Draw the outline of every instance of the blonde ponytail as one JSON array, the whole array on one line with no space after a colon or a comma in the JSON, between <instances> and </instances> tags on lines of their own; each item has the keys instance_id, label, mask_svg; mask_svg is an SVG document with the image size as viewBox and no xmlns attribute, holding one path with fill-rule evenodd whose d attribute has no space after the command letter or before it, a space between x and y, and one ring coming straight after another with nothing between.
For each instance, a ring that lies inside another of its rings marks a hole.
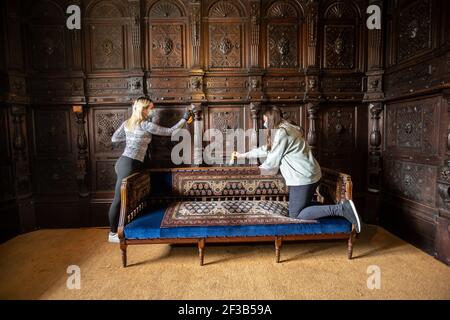
<instances>
[{"instance_id":1,"label":"blonde ponytail","mask_svg":"<svg viewBox=\"0 0 450 320\"><path fill-rule=\"evenodd\" d=\"M148 107L153 108L153 105L151 100L145 97L140 97L134 102L133 107L133 111L131 117L125 122L125 126L129 131L133 131L137 127L146 119L146 115L144 113Z\"/></svg>"}]
</instances>

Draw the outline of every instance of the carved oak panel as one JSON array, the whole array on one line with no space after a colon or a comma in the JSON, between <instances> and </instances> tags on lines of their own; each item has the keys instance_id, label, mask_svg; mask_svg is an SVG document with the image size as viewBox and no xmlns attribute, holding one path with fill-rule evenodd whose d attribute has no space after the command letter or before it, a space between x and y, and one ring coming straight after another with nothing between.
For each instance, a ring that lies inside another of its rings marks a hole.
<instances>
[{"instance_id":1,"label":"carved oak panel","mask_svg":"<svg viewBox=\"0 0 450 320\"><path fill-rule=\"evenodd\" d=\"M96 161L96 191L107 191L114 190L117 176L115 172L115 161Z\"/></svg>"},{"instance_id":2,"label":"carved oak panel","mask_svg":"<svg viewBox=\"0 0 450 320\"><path fill-rule=\"evenodd\" d=\"M243 60L242 30L242 26L239 24L231 24L211 23L209 26L209 67L213 69L217 68L221 69L226 68L232 68L234 69L243 67Z\"/></svg>"},{"instance_id":3,"label":"carved oak panel","mask_svg":"<svg viewBox=\"0 0 450 320\"><path fill-rule=\"evenodd\" d=\"M116 129L128 118L128 110L124 109L110 109L106 110L102 109L93 109L94 133L93 131L94 139L94 149L96 154L103 153L111 155L119 155L124 150L125 144L124 142L116 143L111 143L111 138Z\"/></svg>"},{"instance_id":4,"label":"carved oak panel","mask_svg":"<svg viewBox=\"0 0 450 320\"><path fill-rule=\"evenodd\" d=\"M282 106L281 109L283 113L283 117L291 121L297 125L302 126L303 126L303 116L302 112L303 110L303 106Z\"/></svg>"},{"instance_id":5,"label":"carved oak panel","mask_svg":"<svg viewBox=\"0 0 450 320\"><path fill-rule=\"evenodd\" d=\"M34 132L36 152L39 155L55 155L68 154L72 152L71 137L72 133L71 132L70 118L69 111L63 110L36 110L34 114L34 122L35 128Z\"/></svg>"},{"instance_id":6,"label":"carved oak panel","mask_svg":"<svg viewBox=\"0 0 450 320\"><path fill-rule=\"evenodd\" d=\"M148 153L150 157L151 162L156 165L161 166L167 167L167 163L171 163L171 154L172 148L180 142L172 142L170 137L161 136L157 136L153 135L151 143L149 146ZM182 117L184 112L184 108L175 107L177 108L157 108L155 116L153 119L154 123L167 127L171 127L177 123ZM187 126L183 127L188 129L191 127Z\"/></svg>"},{"instance_id":7,"label":"carved oak panel","mask_svg":"<svg viewBox=\"0 0 450 320\"><path fill-rule=\"evenodd\" d=\"M324 44L325 48L324 57L324 67L331 69L353 69L355 66L355 31L353 25L325 25Z\"/></svg>"},{"instance_id":8,"label":"carved oak panel","mask_svg":"<svg viewBox=\"0 0 450 320\"><path fill-rule=\"evenodd\" d=\"M222 156L225 159L227 156L227 152L234 148L237 150L237 142L235 141L228 146L226 136L227 130L245 129L244 114L244 110L243 106L229 107L223 106L225 107L210 107L208 110L208 128L212 129L216 129L223 133L223 154L217 154L218 157Z\"/></svg>"},{"instance_id":9,"label":"carved oak panel","mask_svg":"<svg viewBox=\"0 0 450 320\"><path fill-rule=\"evenodd\" d=\"M386 126L387 130L387 148L393 151L397 150L419 152L428 155L435 155L438 151L438 134L439 126L435 125L439 122L439 99L431 98L430 99L420 100L389 105L387 108L387 122Z\"/></svg>"},{"instance_id":10,"label":"carved oak panel","mask_svg":"<svg viewBox=\"0 0 450 320\"><path fill-rule=\"evenodd\" d=\"M46 26L31 26L32 50L32 62L33 68L37 71L43 71L60 70L66 68L66 55L65 50L64 27L59 25L50 25Z\"/></svg>"},{"instance_id":11,"label":"carved oak panel","mask_svg":"<svg viewBox=\"0 0 450 320\"><path fill-rule=\"evenodd\" d=\"M398 41L398 60L401 62L431 48L432 44L432 29L431 18L432 0L418 0L401 11L399 15L399 23L398 30L399 28Z\"/></svg>"},{"instance_id":12,"label":"carved oak panel","mask_svg":"<svg viewBox=\"0 0 450 320\"><path fill-rule=\"evenodd\" d=\"M388 192L426 205L435 206L436 192L437 167L394 160L386 160L384 163L384 189Z\"/></svg>"},{"instance_id":13,"label":"carved oak panel","mask_svg":"<svg viewBox=\"0 0 450 320\"><path fill-rule=\"evenodd\" d=\"M94 71L121 70L125 68L125 54L124 31L124 26L119 24L96 24L90 26L90 30L91 40L90 44L91 48L91 69Z\"/></svg>"},{"instance_id":14,"label":"carved oak panel","mask_svg":"<svg viewBox=\"0 0 450 320\"><path fill-rule=\"evenodd\" d=\"M75 173L76 171L75 163L73 161L66 159L62 159L52 160L47 159L45 160L39 160L35 162L35 173L38 179L35 179L36 189L41 193L50 193L73 192L77 189L77 185Z\"/></svg>"},{"instance_id":15,"label":"carved oak panel","mask_svg":"<svg viewBox=\"0 0 450 320\"><path fill-rule=\"evenodd\" d=\"M151 37L150 41L151 51L151 69L166 68L182 68L185 66L184 57L184 46L183 42L184 36L184 28L183 24L178 23L164 24L152 24L150 29Z\"/></svg>"},{"instance_id":16,"label":"carved oak panel","mask_svg":"<svg viewBox=\"0 0 450 320\"><path fill-rule=\"evenodd\" d=\"M294 68L298 67L298 24L269 24L267 30L267 46L268 68Z\"/></svg>"},{"instance_id":17,"label":"carved oak panel","mask_svg":"<svg viewBox=\"0 0 450 320\"><path fill-rule=\"evenodd\" d=\"M329 107L323 113L323 128L322 135L323 133L322 145L327 151L332 152L341 153L346 150L352 150L355 146L355 125L354 108L346 107Z\"/></svg>"}]
</instances>

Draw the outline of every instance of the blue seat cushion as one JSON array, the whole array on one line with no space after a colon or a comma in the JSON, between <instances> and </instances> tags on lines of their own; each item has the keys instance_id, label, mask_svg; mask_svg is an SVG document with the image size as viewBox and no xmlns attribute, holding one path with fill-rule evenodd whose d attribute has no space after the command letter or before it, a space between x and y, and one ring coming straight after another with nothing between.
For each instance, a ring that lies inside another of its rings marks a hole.
<instances>
[{"instance_id":1,"label":"blue seat cushion","mask_svg":"<svg viewBox=\"0 0 450 320\"><path fill-rule=\"evenodd\" d=\"M318 223L283 224L275 225L250 225L228 226L191 226L164 228L160 227L166 208L150 210L144 213L125 226L124 233L126 239L154 239L177 238L197 238L220 237L280 236L295 235L327 234L346 233L351 233L351 224L345 219L338 217L323 218L318 220Z\"/></svg>"}]
</instances>

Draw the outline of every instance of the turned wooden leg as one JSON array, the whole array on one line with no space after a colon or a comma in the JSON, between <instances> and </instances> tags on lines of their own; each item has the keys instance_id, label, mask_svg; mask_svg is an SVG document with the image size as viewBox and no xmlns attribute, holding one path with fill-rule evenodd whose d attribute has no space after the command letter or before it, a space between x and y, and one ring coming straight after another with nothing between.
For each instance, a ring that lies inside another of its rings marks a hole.
<instances>
[{"instance_id":1,"label":"turned wooden leg","mask_svg":"<svg viewBox=\"0 0 450 320\"><path fill-rule=\"evenodd\" d=\"M276 237L275 240L276 259L276 263L279 263L280 261L280 255L282 243L282 238L280 237Z\"/></svg>"},{"instance_id":2,"label":"turned wooden leg","mask_svg":"<svg viewBox=\"0 0 450 320\"><path fill-rule=\"evenodd\" d=\"M199 255L200 261L200 266L203 266L204 262L204 255L205 241L204 239L200 239L198 242Z\"/></svg>"},{"instance_id":3,"label":"turned wooden leg","mask_svg":"<svg viewBox=\"0 0 450 320\"><path fill-rule=\"evenodd\" d=\"M356 232L355 231L354 227L352 227L352 230L349 237L348 242L348 259L352 259L353 249L353 245L355 237Z\"/></svg>"},{"instance_id":4,"label":"turned wooden leg","mask_svg":"<svg viewBox=\"0 0 450 320\"><path fill-rule=\"evenodd\" d=\"M120 244L120 248L122 253L122 261L123 267L126 267L127 265L127 245L123 244Z\"/></svg>"}]
</instances>

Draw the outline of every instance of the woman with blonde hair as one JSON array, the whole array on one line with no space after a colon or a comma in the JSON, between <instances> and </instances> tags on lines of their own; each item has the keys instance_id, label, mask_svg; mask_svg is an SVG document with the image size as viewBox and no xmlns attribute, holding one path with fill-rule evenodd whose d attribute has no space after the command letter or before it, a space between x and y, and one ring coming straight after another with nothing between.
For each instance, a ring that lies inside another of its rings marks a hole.
<instances>
[{"instance_id":1,"label":"woman with blonde hair","mask_svg":"<svg viewBox=\"0 0 450 320\"><path fill-rule=\"evenodd\" d=\"M361 224L359 216L352 200L345 200L342 203L334 205L317 205L312 201L314 193L318 185L321 178L321 169L319 164L314 157L308 143L305 139L304 130L290 121L284 119L281 111L277 106L273 106L264 112L263 116L265 129L268 129L266 143L261 147L242 154L235 152L231 155L235 158L266 158L260 167L262 174L276 174L279 169L289 188L289 217L305 220L314 220L325 217L332 216L339 216L345 218L355 226L355 230L359 233L361 229Z\"/></svg>"},{"instance_id":2,"label":"woman with blonde hair","mask_svg":"<svg viewBox=\"0 0 450 320\"><path fill-rule=\"evenodd\" d=\"M154 111L154 105L150 99L146 97L140 97L133 103L133 111L131 117L122 123L120 127L116 130L111 138L112 142L117 142L126 141L125 150L115 164L115 170L117 177L114 199L109 210L109 221L110 225L109 242L118 243L119 239L117 233L118 223L121 203L120 196L121 183L124 178L140 170L142 167L149 143L151 143L152 135L165 136L171 136L174 131L183 127L188 120L192 117L192 111L186 111L182 119L171 128L162 127L152 122Z\"/></svg>"}]
</instances>

